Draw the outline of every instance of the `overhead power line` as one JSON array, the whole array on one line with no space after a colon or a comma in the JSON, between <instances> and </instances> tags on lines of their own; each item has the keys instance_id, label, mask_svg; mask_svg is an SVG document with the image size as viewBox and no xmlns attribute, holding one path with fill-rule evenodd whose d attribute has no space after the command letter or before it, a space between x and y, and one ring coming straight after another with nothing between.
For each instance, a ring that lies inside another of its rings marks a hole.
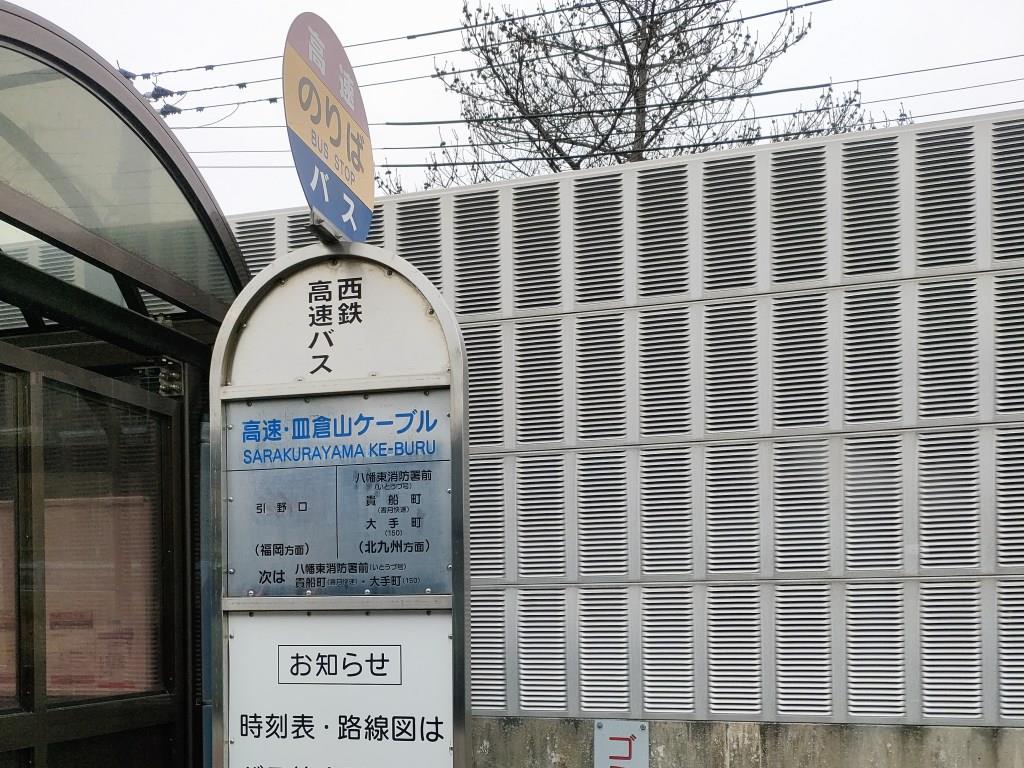
<instances>
[{"instance_id":1,"label":"overhead power line","mask_svg":"<svg viewBox=\"0 0 1024 768\"><path fill-rule=\"evenodd\" d=\"M732 94L694 99L677 100L644 105L646 109L653 109L679 106L687 104L719 103L725 101L739 101L767 96L826 89L833 86L852 85L864 82L978 65L1001 61L1024 58L1024 53L929 67L826 82L813 83L739 94ZM502 122L532 118L568 117L609 114L619 112L637 111L638 107L621 107L590 110L583 109L575 110L486 116L472 119L460 118L430 120L370 122L371 127L414 127ZM280 100L280 95L265 99L258 99L192 108L197 111L219 107L262 102L274 103ZM1016 82L1020 79L1007 80L935 91L924 95L951 92L1005 82Z\"/></svg>"},{"instance_id":2,"label":"overhead power line","mask_svg":"<svg viewBox=\"0 0 1024 768\"><path fill-rule=\"evenodd\" d=\"M263 62L283 58L283 54L275 55L208 64L184 67L164 70L156 70L137 74L121 68L120 73L128 79L134 80L138 79L149 80L153 77L163 75L202 70L211 71L217 68L221 68L243 64Z\"/></svg>"},{"instance_id":3,"label":"overhead power line","mask_svg":"<svg viewBox=\"0 0 1024 768\"><path fill-rule=\"evenodd\" d=\"M786 6L755 14L727 19L711 24L696 26L687 28L687 32L693 32L722 27L734 24L740 24L750 21L784 13L790 13L805 8L832 2L834 0L810 0L799 4ZM490 66L485 65L425 75L420 75L368 83L362 86L363 88L407 82L425 79L439 79L445 77L463 74L469 74L486 70ZM571 56L581 52L606 49L606 44L599 44L594 46L571 51L524 59L517 63L524 63Z\"/></svg>"},{"instance_id":4,"label":"overhead power line","mask_svg":"<svg viewBox=\"0 0 1024 768\"><path fill-rule=\"evenodd\" d=\"M418 121L370 123L371 126L425 126L452 124L502 122L522 118L537 118L591 116L624 112L633 112L643 109L654 109L691 104L713 103L724 101L742 101L748 98L769 96L811 90L822 90L838 85L852 85L863 81L856 79L803 85L753 92L745 95L736 94L698 99L687 99L648 104L642 107L605 108L593 110L581 110L540 113L527 113L509 116L488 116L471 120L457 119L433 122L422 122ZM866 101L860 103L868 105L941 94L1024 81L1024 77L989 82ZM829 108L799 110L757 118L783 117L797 112L808 113L825 111ZM894 73L887 75L878 75L868 79L874 80L901 75L905 73ZM734 120L702 122L702 125L723 124Z\"/></svg>"},{"instance_id":5,"label":"overhead power line","mask_svg":"<svg viewBox=\"0 0 1024 768\"><path fill-rule=\"evenodd\" d=\"M808 0L804 3L777 8L759 13L722 20L718 22L688 28L687 32L694 32L742 23L781 14L790 14L797 10L833 2L833 0ZM474 67L390 79L361 84L361 89L385 85L391 85L422 80L439 79L447 77L484 71L490 67L483 65ZM190 111L202 112L208 109L267 101L272 103L282 97L278 95L273 97L186 108L167 110L164 116ZM607 47L602 44L574 51L558 53L524 59L523 63L566 57L582 51L598 50ZM241 87L258 82L269 82L277 78L267 78L258 81L230 84L216 87ZM191 89L171 92L179 95L204 89ZM714 0L704 6L708 7L718 4L724 0ZM392 63L385 60L374 64ZM606 23L592 27L608 26ZM215 90L212 87L205 90Z\"/></svg>"},{"instance_id":6,"label":"overhead power line","mask_svg":"<svg viewBox=\"0 0 1024 768\"><path fill-rule=\"evenodd\" d=\"M410 144L398 146L374 146L375 152L400 152L416 150L468 150L468 148L514 144L532 144L531 138L521 138L501 141L481 141L465 143ZM835 105L831 105L802 110L772 113L768 115L739 116L725 120L709 120L700 122L700 126L725 125L744 122L769 120L792 117L796 115L815 115L835 109ZM938 91L926 91L922 93L910 93L900 96L894 96L859 102L863 104L882 103L948 92L1024 81L1024 77L1007 80L1000 80ZM288 154L292 151L285 147L284 150L203 150L189 151L190 155ZM634 135L632 130L616 131L611 135ZM284 128L284 125L276 126L247 126L254 128Z\"/></svg>"},{"instance_id":7,"label":"overhead power line","mask_svg":"<svg viewBox=\"0 0 1024 768\"><path fill-rule=\"evenodd\" d=\"M935 71L939 71L995 62L1024 58L1024 53L998 57L902 71L836 81L832 81L831 85L851 84ZM1010 83L1019 82L1024 78L1012 78L1007 80L993 81L902 96L889 97L862 102L864 104L872 104L896 101L903 98L914 98L927 95L934 95ZM265 129L284 129L285 124L210 125L196 126L175 126L173 130L191 130L211 128L226 130ZM370 124L376 126L433 125L445 124L444 122L416 121L411 123L389 122ZM447 124L462 124L464 120L450 120ZM784 114L763 116L761 119L784 116ZM578 114L588 114L584 110ZM429 147L408 147L412 148L431 148ZM817 110L802 110L806 112ZM402 149L400 146L393 149Z\"/></svg>"},{"instance_id":8,"label":"overhead power line","mask_svg":"<svg viewBox=\"0 0 1024 768\"><path fill-rule=\"evenodd\" d=\"M554 9L507 17L465 26L450 27L422 32L347 44L343 47L349 49L435 36L506 23L513 21L520 21L566 11L580 10L602 4L600 0L595 0L592 2L578 3L567 9ZM129 79L150 79L154 76L201 70L211 71L216 68L281 59L283 54L198 65L162 70L155 70L138 74L121 69L122 74Z\"/></svg>"},{"instance_id":9,"label":"overhead power line","mask_svg":"<svg viewBox=\"0 0 1024 768\"><path fill-rule=\"evenodd\" d=\"M979 88L1020 82L1024 81L1024 77L1016 77L1007 79L948 88L921 92L900 97L886 98L878 98L861 102L862 105L869 105L888 102L900 99L918 98L926 96L946 94Z\"/></svg>"},{"instance_id":10,"label":"overhead power line","mask_svg":"<svg viewBox=\"0 0 1024 768\"><path fill-rule=\"evenodd\" d=\"M230 125L210 125L188 126L174 126L172 130L190 130L211 128L222 129L282 129L287 126L283 123L277 124L252 124Z\"/></svg>"},{"instance_id":11,"label":"overhead power line","mask_svg":"<svg viewBox=\"0 0 1024 768\"><path fill-rule=\"evenodd\" d=\"M375 168L421 168L452 167L509 164L520 162L535 162L542 159L534 155L517 158L469 161L452 161L424 163L403 163L393 164L389 163L375 164ZM658 151L706 147L737 144L736 138L699 143L666 145L648 148L644 151ZM815 129L810 131L790 132L780 133L750 138L750 142L773 140L824 133L829 129ZM294 165L221 165L209 166L199 165L199 169L294 169ZM623 154L623 151L606 151L566 157L567 160L579 160Z\"/></svg>"},{"instance_id":12,"label":"overhead power line","mask_svg":"<svg viewBox=\"0 0 1024 768\"><path fill-rule=\"evenodd\" d=\"M200 87L173 90L158 86L147 96L153 99L233 88L244 89L253 85L280 81L281 77L275 76ZM474 48L463 47L355 64L352 69L360 69L446 55L471 52ZM697 7L688 2L659 11L651 18L658 18L688 9L706 9L720 4L725 0L711 0ZM600 23L568 28L559 31L537 36L534 40L546 39L568 33L613 26L616 22L605 21ZM494 47L502 47L512 45L516 40L494 43ZM436 75L422 75L414 77L423 78L436 77ZM368 87L385 83L371 83L361 87ZM817 0L817 2L828 2L832 0ZM706 28L697 26L694 31ZM789 8L775 12L783 12Z\"/></svg>"},{"instance_id":13,"label":"overhead power line","mask_svg":"<svg viewBox=\"0 0 1024 768\"><path fill-rule=\"evenodd\" d=\"M460 161L429 163L375 163L375 168L402 169L448 167L461 167L479 165L509 164L517 162L529 162L536 161L540 158L527 156L521 158L501 159L477 161ZM1023 104L1024 99L1014 100L939 111L915 116L921 119ZM711 142L667 145L648 148L644 151L661 151L704 148L708 147L740 144L737 139L724 139ZM222 169L233 170L294 169L294 165L282 164L262 164L260 165L197 165L199 169L210 170ZM827 133L831 129L816 129L810 131L788 132L766 135L750 139L751 143ZM568 159L585 159L623 154L621 150L575 156Z\"/></svg>"}]
</instances>

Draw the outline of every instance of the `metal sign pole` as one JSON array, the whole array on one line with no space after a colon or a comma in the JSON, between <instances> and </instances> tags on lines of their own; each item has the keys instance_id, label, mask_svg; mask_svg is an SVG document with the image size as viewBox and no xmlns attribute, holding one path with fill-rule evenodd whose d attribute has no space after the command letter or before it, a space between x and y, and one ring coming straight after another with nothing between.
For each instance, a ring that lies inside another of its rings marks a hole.
<instances>
[{"instance_id":1,"label":"metal sign pole","mask_svg":"<svg viewBox=\"0 0 1024 768\"><path fill-rule=\"evenodd\" d=\"M360 243L309 246L273 263L245 288L228 313L215 345L211 374L211 436L213 547L220 605L214 623L214 761L216 766L305 765L311 768L414 763L427 768L464 768L469 765L467 592L465 578L466 488L464 424L464 360L458 324L436 289L415 268L391 253Z\"/></svg>"}]
</instances>

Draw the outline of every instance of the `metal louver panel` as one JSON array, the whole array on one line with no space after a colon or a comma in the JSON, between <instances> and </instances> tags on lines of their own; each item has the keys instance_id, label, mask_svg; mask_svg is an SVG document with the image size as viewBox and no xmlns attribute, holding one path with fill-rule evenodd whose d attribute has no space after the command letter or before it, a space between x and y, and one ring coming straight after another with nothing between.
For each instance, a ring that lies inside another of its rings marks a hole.
<instances>
[{"instance_id":1,"label":"metal louver panel","mask_svg":"<svg viewBox=\"0 0 1024 768\"><path fill-rule=\"evenodd\" d=\"M519 593L517 624L520 705L524 710L565 711L568 705L567 662L566 596L562 589L546 590L524 590Z\"/></svg>"},{"instance_id":2,"label":"metal louver panel","mask_svg":"<svg viewBox=\"0 0 1024 768\"><path fill-rule=\"evenodd\" d=\"M842 235L843 271L847 277L896 270L900 265L900 204L898 140L893 137L844 143L842 151L842 209L843 231Z\"/></svg>"},{"instance_id":3,"label":"metal louver panel","mask_svg":"<svg viewBox=\"0 0 1024 768\"><path fill-rule=\"evenodd\" d=\"M0 330L9 330L18 329L26 327L26 322L20 309L4 302L0 302Z\"/></svg>"},{"instance_id":4,"label":"metal louver panel","mask_svg":"<svg viewBox=\"0 0 1024 768\"><path fill-rule=\"evenodd\" d=\"M779 714L827 716L832 714L832 666L830 588L828 584L777 584L775 594L776 619L775 626L777 704Z\"/></svg>"},{"instance_id":5,"label":"metal louver panel","mask_svg":"<svg viewBox=\"0 0 1024 768\"><path fill-rule=\"evenodd\" d=\"M779 428L824 425L828 423L828 317L826 297L822 295L799 295L774 299L772 303L772 356L773 414L775 425Z\"/></svg>"},{"instance_id":6,"label":"metal louver panel","mask_svg":"<svg viewBox=\"0 0 1024 768\"><path fill-rule=\"evenodd\" d=\"M721 585L715 584L707 587L707 651L709 708L712 713L736 713L759 714L762 706L761 615L759 585L735 584Z\"/></svg>"},{"instance_id":7,"label":"metal louver panel","mask_svg":"<svg viewBox=\"0 0 1024 768\"><path fill-rule=\"evenodd\" d=\"M994 124L992 140L992 167L993 249L996 259L1007 259L1024 258L1024 119Z\"/></svg>"},{"instance_id":8,"label":"metal louver panel","mask_svg":"<svg viewBox=\"0 0 1024 768\"><path fill-rule=\"evenodd\" d=\"M755 214L756 210L755 169L752 156L733 159L706 162L704 173L703 208L704 230L704 283L707 290L727 289L753 286L755 282L757 253Z\"/></svg>"},{"instance_id":9,"label":"metal louver panel","mask_svg":"<svg viewBox=\"0 0 1024 768\"><path fill-rule=\"evenodd\" d=\"M916 138L916 163L917 243L918 265L925 268L969 263L974 258L975 214L974 153L972 129L968 127L941 131L919 132Z\"/></svg>"},{"instance_id":10,"label":"metal louver panel","mask_svg":"<svg viewBox=\"0 0 1024 768\"><path fill-rule=\"evenodd\" d=\"M874 435L846 439L844 445L844 475L843 479L845 562L847 569L899 569L903 563L903 498L902 475L902 438L898 435Z\"/></svg>"},{"instance_id":11,"label":"metal louver panel","mask_svg":"<svg viewBox=\"0 0 1024 768\"><path fill-rule=\"evenodd\" d=\"M641 536L640 547L641 569L644 575L681 574L693 572L693 484L690 448L686 446L661 447L640 450L640 516Z\"/></svg>"},{"instance_id":12,"label":"metal louver panel","mask_svg":"<svg viewBox=\"0 0 1024 768\"><path fill-rule=\"evenodd\" d=\"M777 442L773 444L773 488L775 567L778 572L827 569L830 564L830 517L828 443L822 439L813 441Z\"/></svg>"},{"instance_id":13,"label":"metal louver panel","mask_svg":"<svg viewBox=\"0 0 1024 768\"><path fill-rule=\"evenodd\" d=\"M286 250L291 251L316 243L318 239L310 227L310 216L309 211L305 210L288 215L286 222Z\"/></svg>"},{"instance_id":14,"label":"metal louver panel","mask_svg":"<svg viewBox=\"0 0 1024 768\"><path fill-rule=\"evenodd\" d=\"M512 211L513 233L514 306L517 310L559 306L561 302L561 248L559 187L557 183L543 183L514 189Z\"/></svg>"},{"instance_id":15,"label":"metal louver panel","mask_svg":"<svg viewBox=\"0 0 1024 768\"><path fill-rule=\"evenodd\" d=\"M436 264L466 340L468 475L466 546L472 584L472 703L487 716L743 720L1010 728L1024 723L1024 371L1024 110L1013 113L709 154L385 199L371 235L398 252L400 239ZM283 255L287 216L310 242L305 210L248 215L247 255L273 234ZM195 245L178 237L173 245L185 260Z\"/></svg>"},{"instance_id":16,"label":"metal louver panel","mask_svg":"<svg viewBox=\"0 0 1024 768\"><path fill-rule=\"evenodd\" d=\"M1001 429L996 431L995 459L996 561L999 567L1024 567L1024 429Z\"/></svg>"},{"instance_id":17,"label":"metal louver panel","mask_svg":"<svg viewBox=\"0 0 1024 768\"><path fill-rule=\"evenodd\" d=\"M846 291L843 298L843 316L844 348L843 352L844 414L845 421L852 424L879 421L891 421L900 419L902 408L902 373L903 361L901 335L901 308L900 289L896 285Z\"/></svg>"},{"instance_id":18,"label":"metal louver panel","mask_svg":"<svg viewBox=\"0 0 1024 768\"><path fill-rule=\"evenodd\" d=\"M624 587L610 589L581 588L579 594L579 665L581 710L585 712L628 712L630 676L629 653L629 623L627 591Z\"/></svg>"},{"instance_id":19,"label":"metal louver panel","mask_svg":"<svg viewBox=\"0 0 1024 768\"><path fill-rule=\"evenodd\" d=\"M255 275L273 261L277 252L277 246L275 230L275 219L271 217L263 218L236 220L231 225L245 261L251 273Z\"/></svg>"},{"instance_id":20,"label":"metal louver panel","mask_svg":"<svg viewBox=\"0 0 1024 768\"><path fill-rule=\"evenodd\" d=\"M468 409L467 428L469 442L473 447L490 444L501 444L503 440L504 412L502 326L468 326L462 329L468 372L466 394Z\"/></svg>"},{"instance_id":21,"label":"metal louver panel","mask_svg":"<svg viewBox=\"0 0 1024 768\"><path fill-rule=\"evenodd\" d=\"M999 699L1000 713L1004 718L1024 719L1024 581L1004 581L998 583L997 596L998 676L1000 682Z\"/></svg>"},{"instance_id":22,"label":"metal louver panel","mask_svg":"<svg viewBox=\"0 0 1024 768\"><path fill-rule=\"evenodd\" d=\"M501 308L500 262L501 257L499 196L496 191L457 195L454 199L454 258L455 280L455 311L460 314L496 312Z\"/></svg>"},{"instance_id":23,"label":"metal louver panel","mask_svg":"<svg viewBox=\"0 0 1024 768\"><path fill-rule=\"evenodd\" d=\"M475 591L470 596L470 612L471 706L475 709L504 709L507 705L506 660L508 656L505 637L505 591Z\"/></svg>"},{"instance_id":24,"label":"metal louver panel","mask_svg":"<svg viewBox=\"0 0 1024 768\"><path fill-rule=\"evenodd\" d=\"M662 309L641 311L638 316L639 390L640 431L643 436L689 433L691 426L691 410L690 355L689 351L690 331L688 308L681 306Z\"/></svg>"},{"instance_id":25,"label":"metal louver panel","mask_svg":"<svg viewBox=\"0 0 1024 768\"><path fill-rule=\"evenodd\" d=\"M982 713L982 645L980 587L976 582L939 582L922 584L920 592L922 712L925 717L981 718Z\"/></svg>"},{"instance_id":26,"label":"metal louver panel","mask_svg":"<svg viewBox=\"0 0 1024 768\"><path fill-rule=\"evenodd\" d=\"M826 275L826 177L825 150L821 146L772 153L771 162L771 189L772 279L777 283L824 279Z\"/></svg>"},{"instance_id":27,"label":"metal louver panel","mask_svg":"<svg viewBox=\"0 0 1024 768\"><path fill-rule=\"evenodd\" d=\"M756 305L752 302L707 305L705 317L705 425L708 432L756 429L758 422L758 393L757 320Z\"/></svg>"},{"instance_id":28,"label":"metal louver panel","mask_svg":"<svg viewBox=\"0 0 1024 768\"><path fill-rule=\"evenodd\" d=\"M518 568L520 577L564 577L566 573L566 530L564 457L555 455L519 456L516 460L516 507Z\"/></svg>"},{"instance_id":29,"label":"metal louver panel","mask_svg":"<svg viewBox=\"0 0 1024 768\"><path fill-rule=\"evenodd\" d=\"M563 440L565 433L565 405L562 390L564 383L564 363L562 322L558 318L516 323L514 331L516 424L518 442L523 443Z\"/></svg>"},{"instance_id":30,"label":"metal louver panel","mask_svg":"<svg viewBox=\"0 0 1024 768\"><path fill-rule=\"evenodd\" d=\"M919 319L918 400L920 417L931 418L977 415L979 406L978 326L977 322L978 304L976 289L972 279L948 282L921 284L919 299Z\"/></svg>"},{"instance_id":31,"label":"metal louver panel","mask_svg":"<svg viewBox=\"0 0 1024 768\"><path fill-rule=\"evenodd\" d=\"M637 183L637 249L636 258L639 297L644 298L687 292L689 269L687 203L687 168L680 165L675 167L653 169L639 172Z\"/></svg>"},{"instance_id":32,"label":"metal louver panel","mask_svg":"<svg viewBox=\"0 0 1024 768\"><path fill-rule=\"evenodd\" d=\"M574 202L574 252L576 295L577 302L615 301L623 299L624 271L624 254L622 228L624 211L621 173L580 179L573 184Z\"/></svg>"},{"instance_id":33,"label":"metal louver panel","mask_svg":"<svg viewBox=\"0 0 1024 768\"><path fill-rule=\"evenodd\" d=\"M472 578L500 578L505 576L505 506L503 461L502 457L474 456L469 459L469 471L470 545L469 550L470 572Z\"/></svg>"},{"instance_id":34,"label":"metal louver panel","mask_svg":"<svg viewBox=\"0 0 1024 768\"><path fill-rule=\"evenodd\" d=\"M588 576L593 575L628 576L629 552L629 537L627 519L626 457L623 451L578 454L577 467L578 563L580 575Z\"/></svg>"},{"instance_id":35,"label":"metal louver panel","mask_svg":"<svg viewBox=\"0 0 1024 768\"><path fill-rule=\"evenodd\" d=\"M75 257L47 243L41 243L38 252L38 267L51 276L72 284L76 283Z\"/></svg>"},{"instance_id":36,"label":"metal louver panel","mask_svg":"<svg viewBox=\"0 0 1024 768\"><path fill-rule=\"evenodd\" d=\"M576 331L577 365L576 373L577 430L579 439L622 438L626 437L626 377L624 317L620 314L578 317Z\"/></svg>"},{"instance_id":37,"label":"metal louver panel","mask_svg":"<svg viewBox=\"0 0 1024 768\"><path fill-rule=\"evenodd\" d=\"M382 204L376 204L373 209L371 223L365 242L371 245L379 247L383 247L385 243L384 213Z\"/></svg>"},{"instance_id":38,"label":"metal louver panel","mask_svg":"<svg viewBox=\"0 0 1024 768\"><path fill-rule=\"evenodd\" d=\"M19 308L0 301L0 330L6 330L23 328L27 325L24 316ZM0 253L23 263L28 263L28 248L16 248L6 244L0 249Z\"/></svg>"},{"instance_id":39,"label":"metal louver panel","mask_svg":"<svg viewBox=\"0 0 1024 768\"><path fill-rule=\"evenodd\" d=\"M903 585L898 583L853 583L846 586L846 637L847 705L849 714L856 717L901 717L906 715L906 644L904 594Z\"/></svg>"},{"instance_id":40,"label":"metal louver panel","mask_svg":"<svg viewBox=\"0 0 1024 768\"><path fill-rule=\"evenodd\" d=\"M397 203L397 219L395 243L398 255L406 259L421 272L439 291L443 291L442 282L442 265L441 218L440 201L436 198L426 198Z\"/></svg>"},{"instance_id":41,"label":"metal louver panel","mask_svg":"<svg viewBox=\"0 0 1024 768\"><path fill-rule=\"evenodd\" d=\"M693 593L690 585L667 586L645 586L641 588L642 686L644 711L654 713L695 712L695 650Z\"/></svg>"},{"instance_id":42,"label":"metal louver panel","mask_svg":"<svg viewBox=\"0 0 1024 768\"><path fill-rule=\"evenodd\" d=\"M146 291L140 289L139 293L148 314L154 317L161 315L169 315L182 312L182 309L159 297Z\"/></svg>"},{"instance_id":43,"label":"metal louver panel","mask_svg":"<svg viewBox=\"0 0 1024 768\"><path fill-rule=\"evenodd\" d=\"M705 475L706 555L708 573L715 574L756 572L760 565L760 535L759 517L760 495L758 485L758 446L754 444L707 445L705 456Z\"/></svg>"},{"instance_id":44,"label":"metal louver panel","mask_svg":"<svg viewBox=\"0 0 1024 768\"><path fill-rule=\"evenodd\" d=\"M23 247L14 246L5 243L0 250L4 255L23 263L30 263L29 252L29 248L22 246Z\"/></svg>"},{"instance_id":45,"label":"metal louver panel","mask_svg":"<svg viewBox=\"0 0 1024 768\"><path fill-rule=\"evenodd\" d=\"M979 437L973 430L920 434L918 443L920 555L921 566L927 568L958 567L979 567L981 555L980 529L981 507Z\"/></svg>"},{"instance_id":46,"label":"metal louver panel","mask_svg":"<svg viewBox=\"0 0 1024 768\"><path fill-rule=\"evenodd\" d=\"M995 275L995 385L996 411L1001 414L1024 410L1024 274ZM1022 228L1022 239L1024 239L1024 228Z\"/></svg>"}]
</instances>

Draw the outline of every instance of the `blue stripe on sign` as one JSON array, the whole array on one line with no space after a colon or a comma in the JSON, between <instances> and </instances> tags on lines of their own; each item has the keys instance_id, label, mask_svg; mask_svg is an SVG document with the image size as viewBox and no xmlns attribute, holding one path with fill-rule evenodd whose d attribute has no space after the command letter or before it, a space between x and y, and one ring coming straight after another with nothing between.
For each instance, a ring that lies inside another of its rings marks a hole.
<instances>
[{"instance_id":1,"label":"blue stripe on sign","mask_svg":"<svg viewBox=\"0 0 1024 768\"><path fill-rule=\"evenodd\" d=\"M330 223L352 241L361 242L367 238L372 218L372 211L358 197L335 173L332 168L311 150L290 128L288 132L293 159L307 202L325 216ZM324 185L326 180L326 195Z\"/></svg>"}]
</instances>

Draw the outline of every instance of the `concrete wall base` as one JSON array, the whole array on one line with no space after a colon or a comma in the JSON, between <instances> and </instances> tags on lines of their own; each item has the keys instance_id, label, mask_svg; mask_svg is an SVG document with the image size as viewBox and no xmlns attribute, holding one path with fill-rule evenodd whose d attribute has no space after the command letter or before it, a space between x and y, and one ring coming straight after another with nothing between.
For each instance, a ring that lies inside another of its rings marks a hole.
<instances>
[{"instance_id":1,"label":"concrete wall base","mask_svg":"<svg viewBox=\"0 0 1024 768\"><path fill-rule=\"evenodd\" d=\"M695 721L651 721L650 768L1024 768L1024 728L1013 728L756 723ZM593 720L569 719L475 717L472 721L476 768L593 768Z\"/></svg>"}]
</instances>

